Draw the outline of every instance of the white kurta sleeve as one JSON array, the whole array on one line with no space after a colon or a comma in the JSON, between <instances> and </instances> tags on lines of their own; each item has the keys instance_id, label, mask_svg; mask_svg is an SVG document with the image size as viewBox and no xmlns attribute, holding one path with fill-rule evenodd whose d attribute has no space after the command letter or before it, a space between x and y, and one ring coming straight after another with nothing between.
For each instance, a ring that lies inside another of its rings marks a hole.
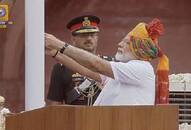
<instances>
[{"instance_id":1,"label":"white kurta sleeve","mask_svg":"<svg viewBox=\"0 0 191 130\"><path fill-rule=\"evenodd\" d=\"M104 75L100 74L101 80L101 84L104 86L109 78L110 77L108 77Z\"/></svg>"},{"instance_id":2,"label":"white kurta sleeve","mask_svg":"<svg viewBox=\"0 0 191 130\"><path fill-rule=\"evenodd\" d=\"M147 70L144 65L143 65L139 63L130 61L130 62L125 63L119 62L110 62L114 76L114 79L119 81L120 82L134 84L140 84L141 80L144 79L144 78L147 74L146 75L147 71Z\"/></svg>"}]
</instances>

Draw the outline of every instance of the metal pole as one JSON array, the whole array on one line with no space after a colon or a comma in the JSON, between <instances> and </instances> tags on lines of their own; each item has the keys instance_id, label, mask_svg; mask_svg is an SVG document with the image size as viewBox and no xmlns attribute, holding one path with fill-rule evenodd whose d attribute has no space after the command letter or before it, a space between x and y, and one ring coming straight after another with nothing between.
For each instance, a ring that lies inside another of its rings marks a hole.
<instances>
[{"instance_id":1,"label":"metal pole","mask_svg":"<svg viewBox=\"0 0 191 130\"><path fill-rule=\"evenodd\" d=\"M25 110L30 110L38 108L43 107L45 103L44 102L44 0L25 0Z\"/></svg>"}]
</instances>

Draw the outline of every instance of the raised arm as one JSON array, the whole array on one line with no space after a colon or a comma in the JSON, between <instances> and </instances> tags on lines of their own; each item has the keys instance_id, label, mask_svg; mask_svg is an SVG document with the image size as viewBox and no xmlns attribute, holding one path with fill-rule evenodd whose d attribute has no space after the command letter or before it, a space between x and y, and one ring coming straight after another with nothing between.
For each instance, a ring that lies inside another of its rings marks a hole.
<instances>
[{"instance_id":1,"label":"raised arm","mask_svg":"<svg viewBox=\"0 0 191 130\"><path fill-rule=\"evenodd\" d=\"M100 58L99 57L92 54L88 52L81 49L77 48L62 41L58 39L52 35L48 34L45 34L46 46L46 48L60 50L58 51L62 50L61 52L63 51L63 55L64 54L71 58L83 66L95 72L105 75L109 77L114 78L111 66L109 62ZM61 56L62 54L60 53L57 53ZM60 62L62 62L62 60L63 59L58 59L61 60Z\"/></svg>"},{"instance_id":2,"label":"raised arm","mask_svg":"<svg viewBox=\"0 0 191 130\"><path fill-rule=\"evenodd\" d=\"M54 57L58 62L59 62L66 66L68 68L75 72L77 72L81 74L82 75L86 76L99 82L101 82L101 79L99 74L88 69L76 62L74 60L67 56L63 54L59 53ZM50 55L51 56L55 55L57 50L47 50L46 48L46 54Z\"/></svg>"}]
</instances>

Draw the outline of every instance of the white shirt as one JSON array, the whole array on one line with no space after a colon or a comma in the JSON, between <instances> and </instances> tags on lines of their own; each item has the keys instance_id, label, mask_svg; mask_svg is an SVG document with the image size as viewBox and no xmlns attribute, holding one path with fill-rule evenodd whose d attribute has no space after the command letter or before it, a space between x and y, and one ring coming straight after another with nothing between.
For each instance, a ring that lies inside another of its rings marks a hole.
<instances>
[{"instance_id":1,"label":"white shirt","mask_svg":"<svg viewBox=\"0 0 191 130\"><path fill-rule=\"evenodd\" d=\"M146 61L136 60L132 60L126 63L118 62L110 62L114 76L114 79L101 75L102 80L103 84L105 84L103 89L94 104L95 106L98 105L150 105L154 105L155 95L155 76L152 65L148 62Z\"/></svg>"},{"instance_id":2,"label":"white shirt","mask_svg":"<svg viewBox=\"0 0 191 130\"><path fill-rule=\"evenodd\" d=\"M10 113L9 109L5 108L3 108L1 109L0 107L0 130L5 130L5 114L6 114Z\"/></svg>"}]
</instances>

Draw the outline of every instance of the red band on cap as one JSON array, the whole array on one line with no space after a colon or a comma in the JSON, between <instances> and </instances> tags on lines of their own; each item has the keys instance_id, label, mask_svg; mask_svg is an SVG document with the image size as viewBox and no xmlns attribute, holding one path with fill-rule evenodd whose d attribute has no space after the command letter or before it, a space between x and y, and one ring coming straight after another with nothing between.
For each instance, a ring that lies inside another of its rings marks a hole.
<instances>
[{"instance_id":1,"label":"red band on cap","mask_svg":"<svg viewBox=\"0 0 191 130\"><path fill-rule=\"evenodd\" d=\"M80 24L76 24L70 27L70 30L71 32L77 29L81 29L79 28L83 27L82 23L78 23ZM97 27L97 23L93 22L91 22L90 26Z\"/></svg>"}]
</instances>

